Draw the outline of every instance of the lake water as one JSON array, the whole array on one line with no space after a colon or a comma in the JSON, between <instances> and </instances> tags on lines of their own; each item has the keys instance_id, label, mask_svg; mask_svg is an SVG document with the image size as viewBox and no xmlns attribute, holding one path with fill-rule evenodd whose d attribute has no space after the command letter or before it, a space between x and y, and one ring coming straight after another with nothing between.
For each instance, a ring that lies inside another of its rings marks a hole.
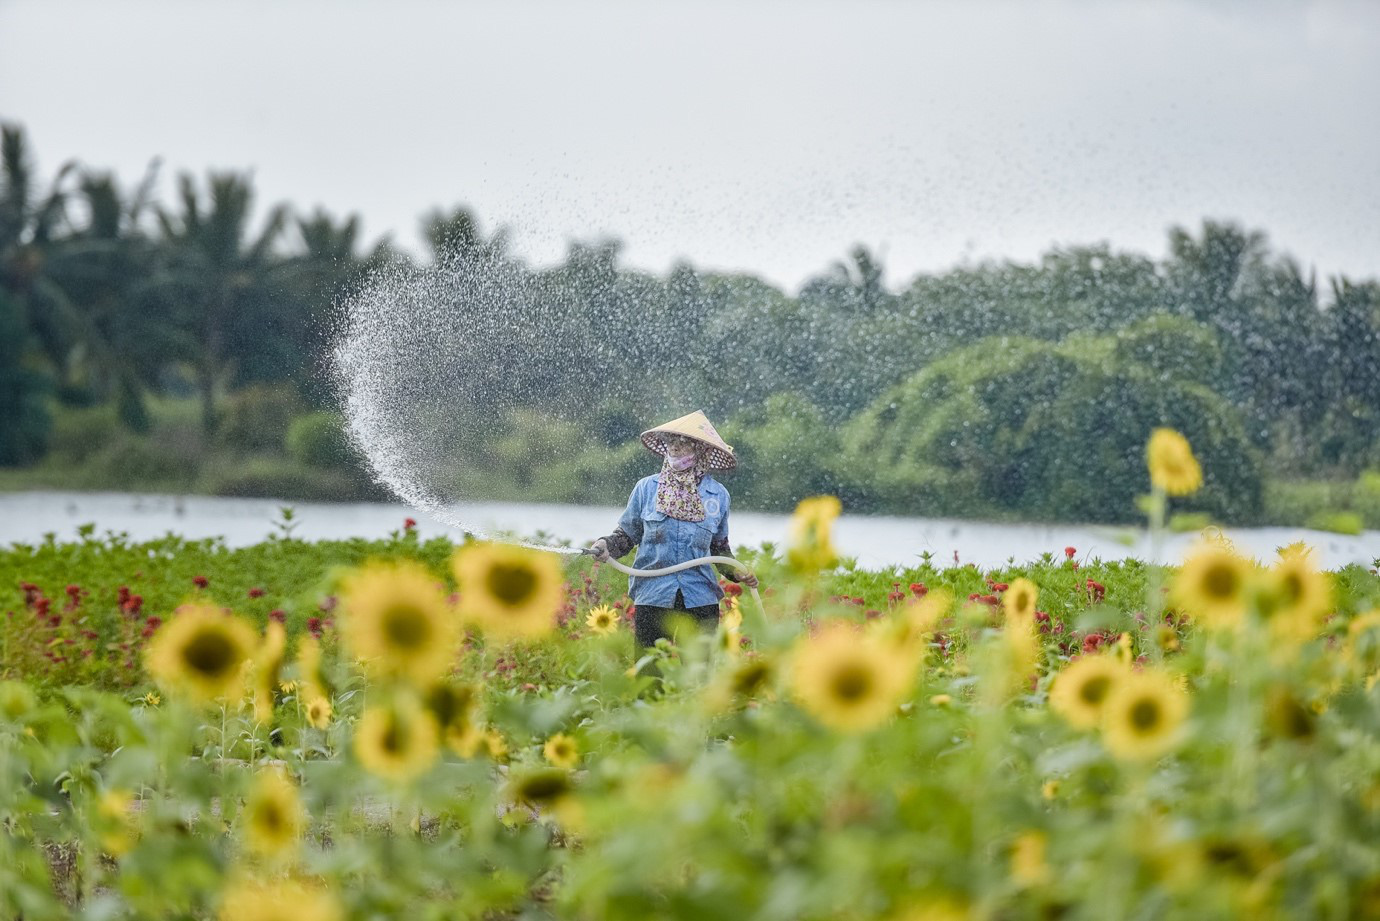
<instances>
[{"instance_id":1,"label":"lake water","mask_svg":"<svg viewBox=\"0 0 1380 921\"><path fill-rule=\"evenodd\" d=\"M862 566L914 565L923 551L933 552L937 566L959 561L989 567L1013 560L1028 563L1046 552L1062 557L1065 546L1075 546L1079 559L1148 558L1151 552L1148 535L1136 529L1074 524L1004 524L954 520L843 515L835 525L835 542L841 553L856 557ZM191 538L222 537L230 547L255 543L272 534L284 503L271 500L186 496L46 491L0 494L0 546L15 542L35 543L52 531L62 540L75 539L79 525L93 523L99 532L122 531L139 541L172 532ZM581 545L613 530L620 508L513 503L476 503L458 507L458 518L477 530L531 536L540 532ZM445 533L459 538L461 531L400 504L372 503L334 504L292 503L296 516L295 536L308 540L383 536L402 527L405 517L417 519L422 536ZM1244 552L1269 559L1280 546L1303 539L1317 550L1321 564L1331 568L1354 562L1370 564L1380 555L1380 531L1348 536L1295 528L1226 529L1227 536ZM731 538L736 546L784 541L788 516L735 511L731 519ZM1195 535L1173 535L1166 542L1162 558L1177 562Z\"/></svg>"}]
</instances>

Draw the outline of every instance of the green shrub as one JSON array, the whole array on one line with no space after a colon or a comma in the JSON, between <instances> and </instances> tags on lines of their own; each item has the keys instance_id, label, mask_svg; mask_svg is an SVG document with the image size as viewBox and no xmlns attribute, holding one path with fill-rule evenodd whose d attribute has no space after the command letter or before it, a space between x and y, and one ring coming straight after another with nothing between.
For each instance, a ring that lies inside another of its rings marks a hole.
<instances>
[{"instance_id":1,"label":"green shrub","mask_svg":"<svg viewBox=\"0 0 1380 921\"><path fill-rule=\"evenodd\" d=\"M250 452L275 452L281 450L285 436L292 422L305 408L297 391L289 386L260 384L246 388L231 395L222 410L215 439L220 446Z\"/></svg>"},{"instance_id":2,"label":"green shrub","mask_svg":"<svg viewBox=\"0 0 1380 921\"><path fill-rule=\"evenodd\" d=\"M29 338L18 305L0 290L0 467L29 463L42 456L46 450L51 422L45 400L51 389L50 378L25 360Z\"/></svg>"},{"instance_id":3,"label":"green shrub","mask_svg":"<svg viewBox=\"0 0 1380 921\"><path fill-rule=\"evenodd\" d=\"M288 457L300 465L325 469L351 468L357 466L357 456L349 445L345 435L342 417L337 412L317 411L300 416L293 420L287 431L284 444Z\"/></svg>"},{"instance_id":4,"label":"green shrub","mask_svg":"<svg viewBox=\"0 0 1380 921\"><path fill-rule=\"evenodd\" d=\"M296 462L272 457L259 456L210 472L205 481L208 492L215 495L255 498L293 499L311 501L350 501L373 497L354 477L343 471L308 467Z\"/></svg>"},{"instance_id":5,"label":"green shrub","mask_svg":"<svg viewBox=\"0 0 1380 921\"><path fill-rule=\"evenodd\" d=\"M872 507L916 514L971 514L976 504L1048 520L1126 521L1135 517L1135 498L1149 489L1144 447L1153 428L1169 425L1185 434L1204 468L1204 490L1187 500L1176 500L1177 510L1198 511L1229 521L1252 521L1259 515L1261 499L1260 460L1245 435L1238 411L1207 387L1165 376L1116 353L1116 337L1077 337L1058 345L1027 339L991 338L938 361L886 392L850 423L844 442L856 487Z\"/></svg>"},{"instance_id":6,"label":"green shrub","mask_svg":"<svg viewBox=\"0 0 1380 921\"><path fill-rule=\"evenodd\" d=\"M1366 471L1361 474L1353 491L1353 503L1355 510L1362 516L1367 528L1380 529L1380 471Z\"/></svg>"},{"instance_id":7,"label":"green shrub","mask_svg":"<svg viewBox=\"0 0 1380 921\"><path fill-rule=\"evenodd\" d=\"M107 404L86 408L61 408L55 413L47 460L59 464L82 465L100 452L120 435L122 428L112 405Z\"/></svg>"},{"instance_id":8,"label":"green shrub","mask_svg":"<svg viewBox=\"0 0 1380 921\"><path fill-rule=\"evenodd\" d=\"M1363 522L1360 515L1354 512L1334 510L1317 512L1308 519L1306 526L1311 529L1350 535L1359 535L1363 530Z\"/></svg>"}]
</instances>

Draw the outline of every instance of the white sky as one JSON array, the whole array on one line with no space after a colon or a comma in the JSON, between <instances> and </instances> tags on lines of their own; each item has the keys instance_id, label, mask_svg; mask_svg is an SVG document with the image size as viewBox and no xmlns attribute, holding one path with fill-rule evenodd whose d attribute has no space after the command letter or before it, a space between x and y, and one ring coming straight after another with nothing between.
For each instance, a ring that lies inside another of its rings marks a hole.
<instances>
[{"instance_id":1,"label":"white sky","mask_svg":"<svg viewBox=\"0 0 1380 921\"><path fill-rule=\"evenodd\" d=\"M540 262L559 258L571 238L621 237L630 263L660 271L679 257L710 268L746 268L793 287L862 241L883 251L893 285L917 272L991 256L1029 259L1050 246L1110 239L1116 246L1161 255L1168 225L1225 216L1269 232L1274 243L1325 273L1380 274L1380 3L1200 0L999 2L617 0L471 3L416 0L222 0L215 2L0 0L0 117L27 125L45 176L72 156L136 182L152 156L164 158L166 179L179 169L252 168L261 199L363 214L369 240L386 233L414 247L419 215L436 205L470 204L488 227L509 225L519 253Z\"/></svg>"}]
</instances>

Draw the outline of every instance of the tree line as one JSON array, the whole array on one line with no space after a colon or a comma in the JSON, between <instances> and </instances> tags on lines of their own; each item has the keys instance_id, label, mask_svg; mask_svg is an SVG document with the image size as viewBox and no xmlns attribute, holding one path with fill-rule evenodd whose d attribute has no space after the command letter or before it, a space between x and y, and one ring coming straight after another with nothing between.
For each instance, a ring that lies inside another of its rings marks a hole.
<instances>
[{"instance_id":1,"label":"tree line","mask_svg":"<svg viewBox=\"0 0 1380 921\"><path fill-rule=\"evenodd\" d=\"M109 172L71 163L42 178L22 127L4 125L0 164L0 465L30 465L44 459L53 418L71 407L108 406L130 434L149 431L151 399L194 396L203 433L226 432L237 395L263 388L289 388L309 407L332 409L330 389L319 369L331 344L322 333L331 305L385 276L443 267L481 294L454 305L487 333L453 343L457 367L493 369L477 391L510 438L525 444L553 415L618 447L657 413L683 408L688 397L720 420L744 450L742 487L766 506L825 489L850 496L855 507L964 513L1005 510L1047 517L1124 517L1136 486L1120 474L1140 448L1147 425L1173 423L1192 431L1217 464L1203 508L1242 521L1258 514L1262 477L1349 478L1380 464L1380 282L1336 277L1320 281L1294 259L1272 249L1264 233L1221 220L1171 230L1164 259L1115 250L1109 243L1052 250L1033 263L990 262L917 275L899 288L887 287L877 255L861 245L792 293L749 274L707 272L682 264L661 275L625 267L617 241L577 242L556 266L531 267L512 254L505 231L485 233L470 210L434 211L422 220L427 250L418 257L361 237L359 218L273 205L256 218L254 188L247 173L180 174L171 201L157 200L157 165L131 186ZM558 342L533 345L531 318L555 316L565 329Z\"/></svg>"}]
</instances>

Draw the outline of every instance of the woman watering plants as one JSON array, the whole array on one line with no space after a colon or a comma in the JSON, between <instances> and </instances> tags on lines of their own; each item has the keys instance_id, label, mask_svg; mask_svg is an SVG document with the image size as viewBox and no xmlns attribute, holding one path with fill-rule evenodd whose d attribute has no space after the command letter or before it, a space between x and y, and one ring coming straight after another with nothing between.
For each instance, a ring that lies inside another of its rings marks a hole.
<instances>
[{"instance_id":1,"label":"woman watering plants","mask_svg":"<svg viewBox=\"0 0 1380 921\"><path fill-rule=\"evenodd\" d=\"M731 556L728 534L729 492L708 471L733 469L737 463L732 447L724 442L702 411L697 411L642 433L641 440L648 449L664 458L660 473L641 478L632 490L627 506L613 533L595 541L590 550L601 561L624 556L635 546L639 548L633 565L637 570L660 569L706 556ZM708 631L718 624L721 589L708 563L663 576L629 578L629 594L635 606L635 634L639 647L652 646L658 638L669 637L666 622L668 612L683 612ZM755 588L757 577L722 564L719 571L728 579Z\"/></svg>"}]
</instances>

